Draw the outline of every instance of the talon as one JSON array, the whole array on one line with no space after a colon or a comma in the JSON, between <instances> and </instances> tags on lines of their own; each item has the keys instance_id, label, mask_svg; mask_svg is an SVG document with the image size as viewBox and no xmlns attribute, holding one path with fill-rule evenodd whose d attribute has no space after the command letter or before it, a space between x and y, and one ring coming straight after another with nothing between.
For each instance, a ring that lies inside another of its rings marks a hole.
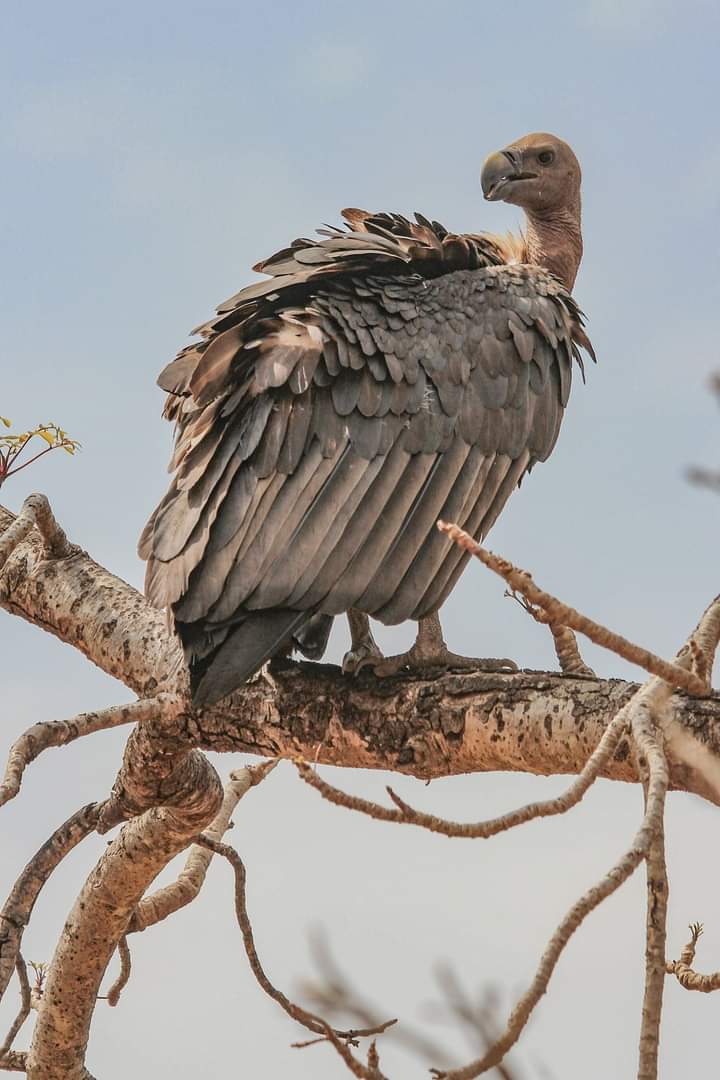
<instances>
[{"instance_id":1,"label":"talon","mask_svg":"<svg viewBox=\"0 0 720 1080\"><path fill-rule=\"evenodd\" d=\"M375 644L362 644L348 651L343 658L342 665L342 670L344 674L353 675L357 676L365 667L373 666L378 661L383 659L382 654Z\"/></svg>"}]
</instances>

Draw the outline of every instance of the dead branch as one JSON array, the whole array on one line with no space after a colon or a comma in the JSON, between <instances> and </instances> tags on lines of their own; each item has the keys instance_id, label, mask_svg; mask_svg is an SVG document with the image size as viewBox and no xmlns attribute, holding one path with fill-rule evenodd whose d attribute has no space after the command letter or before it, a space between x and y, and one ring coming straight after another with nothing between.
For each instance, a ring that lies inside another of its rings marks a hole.
<instances>
[{"instance_id":1,"label":"dead branch","mask_svg":"<svg viewBox=\"0 0 720 1080\"><path fill-rule=\"evenodd\" d=\"M241 858L235 849L223 843L202 835L196 841L228 860L233 870L235 879L235 900L236 916L243 940L248 961L256 980L265 993L280 1005L291 1018L312 1032L326 1039L333 1044L354 1074L367 1080L386 1080L379 1071L377 1062L371 1063L372 1045L369 1054L367 1068L352 1055L347 1044L361 1035L368 1036L381 1033L398 1021L390 1020L378 1025L374 1029L337 1031L323 1019L311 1013L290 999L269 980L262 966L256 949L252 927L247 909L246 892L246 871Z\"/></svg>"},{"instance_id":2,"label":"dead branch","mask_svg":"<svg viewBox=\"0 0 720 1080\"><path fill-rule=\"evenodd\" d=\"M643 819L630 847L599 883L589 889L573 906L553 934L543 955L532 983L511 1013L504 1033L482 1057L459 1069L447 1071L432 1070L438 1080L473 1080L499 1063L519 1038L539 1000L546 991L554 969L568 941L590 912L615 891L634 871L647 855L662 816L667 785L667 771L664 767L664 757L652 729L639 728L643 743L642 752L646 755L649 771L647 803ZM651 687L642 687L630 709L631 721L635 710L646 702Z\"/></svg>"},{"instance_id":3,"label":"dead branch","mask_svg":"<svg viewBox=\"0 0 720 1080\"><path fill-rule=\"evenodd\" d=\"M35 493L26 498L19 514L14 520L0 535L0 571L16 547L29 535L33 528L38 529L47 558L63 558L71 556L79 549L69 543L64 532L55 519L47 499L44 495Z\"/></svg>"},{"instance_id":4,"label":"dead branch","mask_svg":"<svg viewBox=\"0 0 720 1080\"><path fill-rule=\"evenodd\" d=\"M678 657L682 657L689 652L692 665L698 676L704 680L709 688L711 684L713 665L720 640L720 594L710 603L700 619L697 627L690 637L686 647L679 652Z\"/></svg>"},{"instance_id":5,"label":"dead branch","mask_svg":"<svg viewBox=\"0 0 720 1080\"><path fill-rule=\"evenodd\" d=\"M29 862L17 880L0 913L0 999L4 994L16 964L24 929L28 923L35 903L42 888L62 859L95 828L100 808L98 804L92 803L80 809L55 831Z\"/></svg>"},{"instance_id":6,"label":"dead branch","mask_svg":"<svg viewBox=\"0 0 720 1080\"><path fill-rule=\"evenodd\" d=\"M294 764L301 778L329 801L379 820L415 825L448 837L477 838L486 839L540 817L548 817L566 812L580 801L615 751L628 726L627 712L624 708L613 719L578 777L562 795L553 799L532 803L494 819L477 823L458 823L416 810L399 797L390 786L386 788L397 809L388 808L356 796L349 795L322 779L315 770L304 761L296 760Z\"/></svg>"},{"instance_id":7,"label":"dead branch","mask_svg":"<svg viewBox=\"0 0 720 1080\"><path fill-rule=\"evenodd\" d=\"M4 1042L0 1048L0 1064L8 1057L15 1039L30 1013L31 1009L31 991L26 966L21 954L17 953L15 968L19 980L21 1002L19 1011L9 1030Z\"/></svg>"},{"instance_id":8,"label":"dead branch","mask_svg":"<svg viewBox=\"0 0 720 1080\"><path fill-rule=\"evenodd\" d=\"M202 888L213 854L210 848L194 843L189 851L186 862L176 881L143 898L133 914L128 927L128 933L140 931L159 922L194 900ZM231 772L228 781L225 785L223 803L215 819L205 830L205 836L219 841L230 826L230 819L239 801L248 790L259 783L277 764L277 760Z\"/></svg>"},{"instance_id":9,"label":"dead branch","mask_svg":"<svg viewBox=\"0 0 720 1080\"><path fill-rule=\"evenodd\" d=\"M27 1068L27 1053L23 1051L22 1052L14 1051L9 1051L7 1055L0 1060L0 1071L9 1071L26 1072ZM87 1080L91 1080L88 1073Z\"/></svg>"},{"instance_id":10,"label":"dead branch","mask_svg":"<svg viewBox=\"0 0 720 1080\"><path fill-rule=\"evenodd\" d=\"M556 653L562 673L568 675L580 675L596 678L595 673L582 659L575 634L568 627L552 621L544 610L532 604L523 596L518 596L515 592L507 590L504 595L516 600L525 611L537 622L548 626L551 632Z\"/></svg>"},{"instance_id":11,"label":"dead branch","mask_svg":"<svg viewBox=\"0 0 720 1080\"><path fill-rule=\"evenodd\" d=\"M38 1012L27 1068L29 1080L82 1080L85 1074L84 1061L90 1025L102 977L135 908L152 880L216 815L222 800L222 789L216 773L202 755L193 755L193 791L183 804L177 795L187 777L182 768L184 761L167 763L164 772L169 777L179 770L184 778L176 789L171 782L168 805L153 808L127 824L109 846L84 885L67 920L53 959Z\"/></svg>"},{"instance_id":12,"label":"dead branch","mask_svg":"<svg viewBox=\"0 0 720 1080\"><path fill-rule=\"evenodd\" d=\"M360 1037L365 1033L374 1034L382 1025L378 1017L387 1011L378 1006L371 1005L363 999L338 966L324 937L314 934L311 944L313 959L321 979L303 980L302 990L312 1003L317 1013L331 1018L351 1016L356 1026L351 1030ZM436 1041L427 1036L424 1030L410 1026L404 1021L386 1028L384 1042L389 1041L404 1047L420 1057L423 1061L451 1059L450 1054Z\"/></svg>"},{"instance_id":13,"label":"dead branch","mask_svg":"<svg viewBox=\"0 0 720 1080\"><path fill-rule=\"evenodd\" d=\"M624 659L643 668L651 674L659 676L671 685L698 695L707 694L707 684L695 674L657 656L643 647L637 645L620 635L595 622L541 589L535 584L530 574L517 568L507 560L481 547L466 532L455 525L439 521L438 528L463 549L476 557L485 565L503 578L512 589L522 594L530 603L544 609L549 621L578 630L597 644L615 653Z\"/></svg>"},{"instance_id":14,"label":"dead branch","mask_svg":"<svg viewBox=\"0 0 720 1080\"><path fill-rule=\"evenodd\" d=\"M702 974L693 970L692 966L695 956L697 942L703 931L703 925L699 923L690 924L691 938L682 950L680 958L676 961L667 962L666 972L675 976L680 985L686 990L707 993L713 992L720 989L720 972Z\"/></svg>"},{"instance_id":15,"label":"dead branch","mask_svg":"<svg viewBox=\"0 0 720 1080\"><path fill-rule=\"evenodd\" d=\"M655 805L653 809L654 821L646 856L647 872L647 900L645 984L639 1045L638 1080L656 1080L660 1025L665 977L665 954L668 888L664 841L664 804L668 783L668 770L662 743L662 730L667 721L663 714L669 713L671 688L655 678L639 695L631 710L633 739L640 759L639 766L648 776L644 779L646 815L650 812L650 791L653 775L656 781Z\"/></svg>"},{"instance_id":16,"label":"dead branch","mask_svg":"<svg viewBox=\"0 0 720 1080\"><path fill-rule=\"evenodd\" d=\"M521 673L516 675L450 674L421 680L400 677L380 683L367 674L349 679L331 665L285 663L273 667L273 681L258 677L233 696L203 713L201 726L189 711L182 721L187 739L203 750L256 754L263 757L301 757L343 767L380 768L425 778L499 769L543 774L579 772L617 711L639 687L620 680L569 680L545 673ZM34 529L12 554L0 576L0 605L81 650L90 660L146 698L161 691L182 689L182 656L162 613L151 607L140 593L81 553L66 559L47 560L39 534ZM720 759L720 696L700 700L680 699L676 717L700 755L670 754L671 786L720 802L717 784L708 780L698 758ZM634 773L622 743L601 774L608 778L634 781ZM0 534L16 519L0 507Z\"/></svg>"},{"instance_id":17,"label":"dead branch","mask_svg":"<svg viewBox=\"0 0 720 1080\"><path fill-rule=\"evenodd\" d=\"M0 786L0 807L15 797L19 791L25 769L46 749L66 745L84 736L126 724L138 722L153 715L176 700L172 695L159 695L155 698L112 707L95 712L81 713L67 721L41 721L28 728L12 745L9 753L3 782Z\"/></svg>"}]
</instances>

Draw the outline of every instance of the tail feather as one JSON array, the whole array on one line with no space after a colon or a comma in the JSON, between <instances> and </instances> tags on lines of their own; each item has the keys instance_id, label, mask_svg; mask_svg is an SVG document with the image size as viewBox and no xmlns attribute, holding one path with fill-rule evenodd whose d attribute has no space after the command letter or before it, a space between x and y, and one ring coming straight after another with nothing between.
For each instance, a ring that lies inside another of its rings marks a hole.
<instances>
[{"instance_id":1,"label":"tail feather","mask_svg":"<svg viewBox=\"0 0 720 1080\"><path fill-rule=\"evenodd\" d=\"M310 613L285 609L276 609L249 613L238 626L231 631L219 647L203 658L190 663L190 674L193 706L197 707L210 706L231 693L256 672L289 638L310 617Z\"/></svg>"}]
</instances>

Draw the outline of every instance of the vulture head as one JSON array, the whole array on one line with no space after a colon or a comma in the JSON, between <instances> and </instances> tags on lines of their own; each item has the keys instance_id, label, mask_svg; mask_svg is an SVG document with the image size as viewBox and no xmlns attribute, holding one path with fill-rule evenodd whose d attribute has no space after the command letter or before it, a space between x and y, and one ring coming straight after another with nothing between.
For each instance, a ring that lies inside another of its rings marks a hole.
<instances>
[{"instance_id":1,"label":"vulture head","mask_svg":"<svg viewBox=\"0 0 720 1080\"><path fill-rule=\"evenodd\" d=\"M547 133L532 133L517 140L504 149L490 155L482 166L481 181L484 197L490 201L502 201L520 206L531 215L579 206L581 175L580 165L570 146L558 137Z\"/></svg>"},{"instance_id":2,"label":"vulture head","mask_svg":"<svg viewBox=\"0 0 720 1080\"><path fill-rule=\"evenodd\" d=\"M571 290L582 258L581 209L580 193L581 171L577 158L568 144L556 136L548 133L533 133L524 136L486 159L481 172L482 191L486 200L510 203L521 207L527 215L526 260L530 263L543 266L552 272Z\"/></svg>"}]
</instances>

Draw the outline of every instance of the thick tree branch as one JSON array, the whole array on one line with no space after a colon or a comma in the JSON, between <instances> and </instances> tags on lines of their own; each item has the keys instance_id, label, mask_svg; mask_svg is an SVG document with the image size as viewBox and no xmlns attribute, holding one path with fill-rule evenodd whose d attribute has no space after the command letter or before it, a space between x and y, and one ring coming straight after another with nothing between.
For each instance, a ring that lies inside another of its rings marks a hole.
<instances>
[{"instance_id":1,"label":"thick tree branch","mask_svg":"<svg viewBox=\"0 0 720 1080\"><path fill-rule=\"evenodd\" d=\"M147 697L161 690L175 690L184 677L179 646L168 630L165 614L152 607L139 592L97 564L85 553L75 548L66 557L51 557L39 532L28 529L22 542L16 544L0 573L0 606L42 628L78 649L96 665L128 686L141 697ZM0 537L5 537L17 518L0 506Z\"/></svg>"},{"instance_id":2,"label":"thick tree branch","mask_svg":"<svg viewBox=\"0 0 720 1080\"><path fill-rule=\"evenodd\" d=\"M540 817L547 817L565 813L579 802L610 759L628 726L627 707L620 710L605 731L600 741L577 778L563 794L557 798L529 804L496 818L476 823L461 823L449 821L428 813L419 812L405 802L388 786L387 791L397 808L392 809L343 792L326 782L305 762L299 760L294 763L301 778L329 801L380 820L415 825L448 837L477 838L486 839Z\"/></svg>"},{"instance_id":3,"label":"thick tree branch","mask_svg":"<svg viewBox=\"0 0 720 1080\"><path fill-rule=\"evenodd\" d=\"M175 881L142 899L132 916L128 928L128 933L141 931L163 920L195 899L201 890L214 852L205 845L193 844L189 851L185 865ZM219 841L231 825L230 819L240 800L251 787L257 785L278 762L274 761L254 767L245 768L231 773L225 785L223 802L214 820L203 832L208 839Z\"/></svg>"},{"instance_id":4,"label":"thick tree branch","mask_svg":"<svg viewBox=\"0 0 720 1080\"><path fill-rule=\"evenodd\" d=\"M40 1006L27 1065L29 1080L85 1080L84 1059L91 1021L101 981L108 963L126 929L132 913L153 879L214 817L222 801L222 788L215 772L202 755L192 755L195 781L193 795L182 804L173 789L169 805L151 809L125 826L116 840L111 843L82 889L65 925L51 965Z\"/></svg>"},{"instance_id":5,"label":"thick tree branch","mask_svg":"<svg viewBox=\"0 0 720 1080\"><path fill-rule=\"evenodd\" d=\"M510 770L543 774L580 772L613 716L638 688L636 684L615 680L566 679L544 673L451 675L423 680L401 677L381 682L366 674L350 679L331 666L287 663L274 666L272 677L259 677L236 694L198 716L188 713L183 721L188 740L205 749L302 758L346 767L381 768L427 778L477 771ZM168 630L164 615L152 608L140 594L81 553L68 559L45 559L39 537L33 532L14 552L0 578L0 606L26 618L80 649L96 664L143 695L178 687L180 650ZM720 697L677 699L676 722L689 739L668 741L672 785L720 803ZM613 779L635 780L624 740L601 774ZM15 520L7 511L0 509L0 532ZM708 776L714 764L718 776Z\"/></svg>"}]
</instances>

